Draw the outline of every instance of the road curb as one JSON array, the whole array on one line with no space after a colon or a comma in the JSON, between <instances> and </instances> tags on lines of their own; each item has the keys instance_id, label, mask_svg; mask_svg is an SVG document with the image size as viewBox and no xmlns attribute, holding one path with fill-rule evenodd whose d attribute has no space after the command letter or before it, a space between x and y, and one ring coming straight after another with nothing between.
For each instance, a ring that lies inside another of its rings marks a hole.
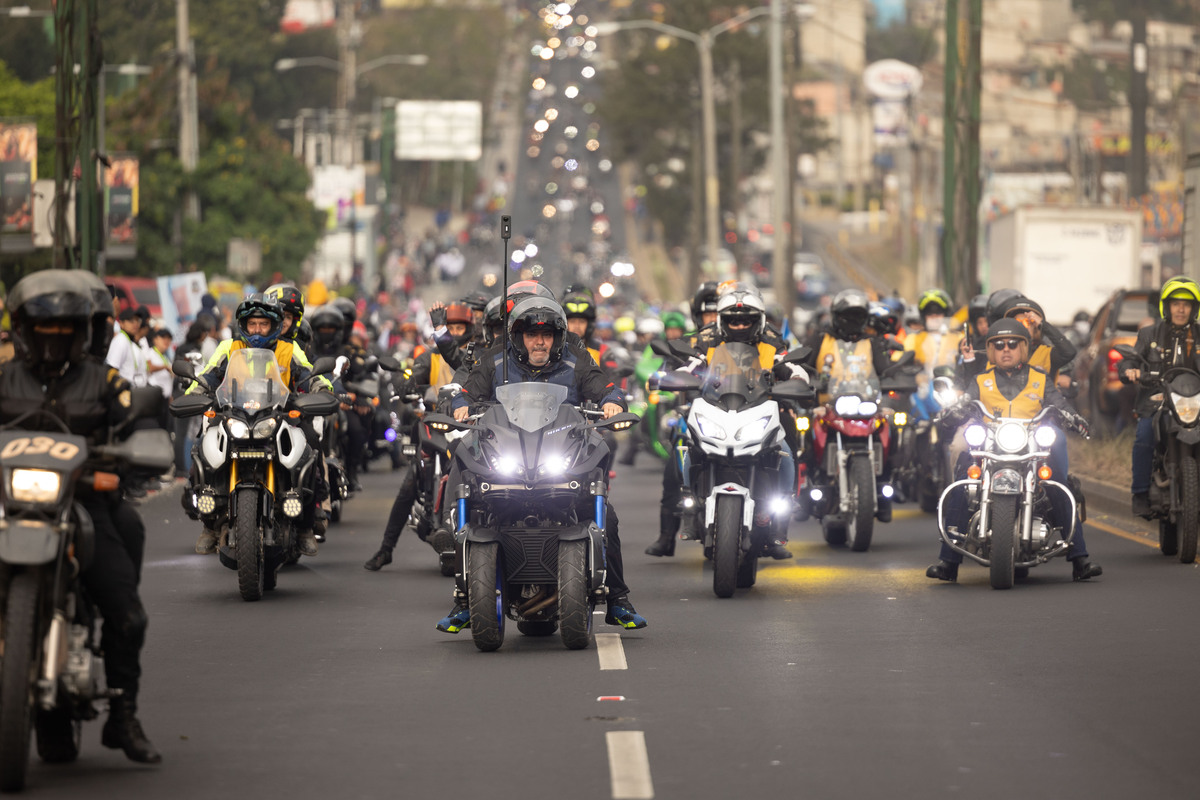
<instances>
[{"instance_id":1,"label":"road curb","mask_svg":"<svg viewBox=\"0 0 1200 800\"><path fill-rule=\"evenodd\" d=\"M1131 493L1127 488L1086 476L1078 475L1085 497L1089 515L1097 513L1103 514L1132 527L1146 527L1147 521L1131 514Z\"/></svg>"}]
</instances>

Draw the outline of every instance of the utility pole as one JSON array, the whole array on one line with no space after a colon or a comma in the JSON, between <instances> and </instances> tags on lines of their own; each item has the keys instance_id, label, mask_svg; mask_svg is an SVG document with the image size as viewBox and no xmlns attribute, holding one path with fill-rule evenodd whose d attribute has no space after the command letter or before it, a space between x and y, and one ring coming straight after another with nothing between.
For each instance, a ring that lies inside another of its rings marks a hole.
<instances>
[{"instance_id":1,"label":"utility pole","mask_svg":"<svg viewBox=\"0 0 1200 800\"><path fill-rule=\"evenodd\" d=\"M198 160L198 129L196 100L194 52L190 35L189 0L176 0L177 32L176 53L177 63L177 89L180 118L179 141L179 157L184 174L188 176L195 172ZM190 188L185 193L183 210L185 218L195 223L201 219L198 198Z\"/></svg>"},{"instance_id":2,"label":"utility pole","mask_svg":"<svg viewBox=\"0 0 1200 800\"><path fill-rule=\"evenodd\" d=\"M977 253L980 180L979 132L980 124L982 0L946 0L945 48L944 171L943 199L942 282L954 300L962 304L979 291Z\"/></svg>"},{"instance_id":3,"label":"utility pole","mask_svg":"<svg viewBox=\"0 0 1200 800\"><path fill-rule=\"evenodd\" d=\"M791 216L792 174L791 163L788 158L789 140L785 132L784 115L783 46L784 9L782 0L771 0L769 38L770 129L771 135L770 170L773 180L772 216L773 234L772 271L776 302L781 306L786 319L790 320L793 309L791 235L790 224Z\"/></svg>"},{"instance_id":4,"label":"utility pole","mask_svg":"<svg viewBox=\"0 0 1200 800\"><path fill-rule=\"evenodd\" d=\"M1130 56L1131 68L1129 98L1131 115L1130 144L1127 179L1128 199L1139 198L1147 192L1147 159L1146 155L1148 91L1147 83L1148 63L1147 32L1147 11L1144 3L1136 2L1131 7L1131 22L1132 30Z\"/></svg>"},{"instance_id":5,"label":"utility pole","mask_svg":"<svg viewBox=\"0 0 1200 800\"><path fill-rule=\"evenodd\" d=\"M58 268L98 269L100 218L97 173L97 78L101 63L93 48L97 14L97 0L59 0L54 9L56 65L55 84L56 89L54 266ZM75 242L71 241L70 203L73 189L76 203Z\"/></svg>"}]
</instances>

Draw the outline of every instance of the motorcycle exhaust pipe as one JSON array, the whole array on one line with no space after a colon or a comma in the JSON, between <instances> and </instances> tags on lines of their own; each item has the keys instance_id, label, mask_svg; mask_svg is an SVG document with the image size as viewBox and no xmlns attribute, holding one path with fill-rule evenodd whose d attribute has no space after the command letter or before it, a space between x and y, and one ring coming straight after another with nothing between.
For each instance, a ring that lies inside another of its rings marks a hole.
<instances>
[{"instance_id":1,"label":"motorcycle exhaust pipe","mask_svg":"<svg viewBox=\"0 0 1200 800\"><path fill-rule=\"evenodd\" d=\"M544 592L543 592L533 598L527 603L517 609L519 616L526 616L535 614L557 602L558 596L557 590L551 593L543 599L538 600Z\"/></svg>"}]
</instances>

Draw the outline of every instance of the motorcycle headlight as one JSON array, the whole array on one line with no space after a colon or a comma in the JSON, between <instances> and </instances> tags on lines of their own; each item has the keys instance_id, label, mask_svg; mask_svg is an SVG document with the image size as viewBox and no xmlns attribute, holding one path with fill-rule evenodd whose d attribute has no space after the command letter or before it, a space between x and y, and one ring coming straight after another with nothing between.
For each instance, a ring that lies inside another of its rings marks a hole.
<instances>
[{"instance_id":1,"label":"motorcycle headlight","mask_svg":"<svg viewBox=\"0 0 1200 800\"><path fill-rule=\"evenodd\" d=\"M712 419L700 414L695 414L695 420L702 436L708 438L723 440L726 438L726 433L723 427L719 423Z\"/></svg>"},{"instance_id":2,"label":"motorcycle headlight","mask_svg":"<svg viewBox=\"0 0 1200 800\"><path fill-rule=\"evenodd\" d=\"M843 416L853 416L858 414L860 405L862 404L861 398L856 395L845 395L835 399L834 409L837 414Z\"/></svg>"},{"instance_id":3,"label":"motorcycle headlight","mask_svg":"<svg viewBox=\"0 0 1200 800\"><path fill-rule=\"evenodd\" d=\"M964 432L964 439L970 447L978 448L983 445L986 440L986 429L983 425L968 425Z\"/></svg>"},{"instance_id":4,"label":"motorcycle headlight","mask_svg":"<svg viewBox=\"0 0 1200 800\"><path fill-rule=\"evenodd\" d=\"M761 440L771 421L772 415L766 414L742 426L735 435L735 439L739 441L751 440L749 441Z\"/></svg>"},{"instance_id":5,"label":"motorcycle headlight","mask_svg":"<svg viewBox=\"0 0 1200 800\"><path fill-rule=\"evenodd\" d=\"M1200 395L1196 395L1188 397L1172 392L1171 397L1172 404L1180 421L1184 424L1190 425L1195 422L1200 413Z\"/></svg>"},{"instance_id":6,"label":"motorcycle headlight","mask_svg":"<svg viewBox=\"0 0 1200 800\"><path fill-rule=\"evenodd\" d=\"M946 408L955 404L958 400L958 394L954 389L934 391L934 396L940 408Z\"/></svg>"},{"instance_id":7,"label":"motorcycle headlight","mask_svg":"<svg viewBox=\"0 0 1200 800\"><path fill-rule=\"evenodd\" d=\"M268 438L274 435L278 427L278 421L275 417L259 421L253 428L253 436L256 438Z\"/></svg>"},{"instance_id":8,"label":"motorcycle headlight","mask_svg":"<svg viewBox=\"0 0 1200 800\"><path fill-rule=\"evenodd\" d=\"M61 477L58 473L46 470L28 469L13 469L11 483L11 496L14 501L24 503L43 504L54 503L58 499L61 487Z\"/></svg>"},{"instance_id":9,"label":"motorcycle headlight","mask_svg":"<svg viewBox=\"0 0 1200 800\"><path fill-rule=\"evenodd\" d=\"M572 461L569 457L553 455L544 458L543 462L539 468L539 472L560 475L566 472L571 466Z\"/></svg>"},{"instance_id":10,"label":"motorcycle headlight","mask_svg":"<svg viewBox=\"0 0 1200 800\"><path fill-rule=\"evenodd\" d=\"M1057 438L1057 432L1050 426L1044 425L1038 427L1034 434L1035 441L1039 447L1045 449L1051 447L1055 442Z\"/></svg>"},{"instance_id":11,"label":"motorcycle headlight","mask_svg":"<svg viewBox=\"0 0 1200 800\"><path fill-rule=\"evenodd\" d=\"M244 421L236 419L231 419L227 421L227 429L231 438L236 439L245 439L250 437L250 430L248 425Z\"/></svg>"},{"instance_id":12,"label":"motorcycle headlight","mask_svg":"<svg viewBox=\"0 0 1200 800\"><path fill-rule=\"evenodd\" d=\"M870 416L875 414L878 409L878 403L871 401L860 402L857 412L858 415L863 416Z\"/></svg>"},{"instance_id":13,"label":"motorcycle headlight","mask_svg":"<svg viewBox=\"0 0 1200 800\"><path fill-rule=\"evenodd\" d=\"M904 412L896 412L893 417L894 424L898 427L902 427L908 424L908 415Z\"/></svg>"},{"instance_id":14,"label":"motorcycle headlight","mask_svg":"<svg viewBox=\"0 0 1200 800\"><path fill-rule=\"evenodd\" d=\"M1018 452L1027 445L1027 436L1026 427L1022 424L1014 422L1001 424L996 432L996 443L1003 452L1010 453Z\"/></svg>"},{"instance_id":15,"label":"motorcycle headlight","mask_svg":"<svg viewBox=\"0 0 1200 800\"><path fill-rule=\"evenodd\" d=\"M517 474L520 468L520 464L517 460L507 456L497 456L493 461L493 467L502 474L513 475Z\"/></svg>"}]
</instances>

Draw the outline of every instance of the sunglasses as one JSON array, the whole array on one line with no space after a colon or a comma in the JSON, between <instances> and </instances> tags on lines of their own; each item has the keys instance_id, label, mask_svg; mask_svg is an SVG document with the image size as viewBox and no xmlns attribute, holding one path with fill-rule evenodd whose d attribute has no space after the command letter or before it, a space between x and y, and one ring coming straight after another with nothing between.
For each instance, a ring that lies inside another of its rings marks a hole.
<instances>
[{"instance_id":1,"label":"sunglasses","mask_svg":"<svg viewBox=\"0 0 1200 800\"><path fill-rule=\"evenodd\" d=\"M999 351L1010 349L1016 350L1023 341L1022 339L1015 338L1011 339L1000 339L992 340L988 345L994 346Z\"/></svg>"}]
</instances>

